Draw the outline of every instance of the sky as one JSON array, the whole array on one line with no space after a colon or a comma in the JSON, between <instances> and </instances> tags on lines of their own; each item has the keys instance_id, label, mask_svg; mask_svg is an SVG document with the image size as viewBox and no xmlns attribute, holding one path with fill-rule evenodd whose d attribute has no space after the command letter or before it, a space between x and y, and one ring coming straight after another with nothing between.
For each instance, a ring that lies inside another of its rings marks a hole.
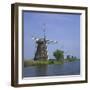
<instances>
[{"instance_id":1,"label":"sky","mask_svg":"<svg viewBox=\"0 0 90 90\"><path fill-rule=\"evenodd\" d=\"M43 34L44 36L43 30L45 28L46 32L46 38L49 40L57 41L59 43L55 44L50 44L46 45L48 46L48 54L49 58L54 58L53 53L56 49L59 49L64 51L64 56L66 57L68 55L72 55L78 57L76 58L80 58L80 14L74 14L60 13L56 13L40 12L24 11L23 12L23 29L24 27L23 32L24 38L23 45L24 60L33 59L35 54L36 48L36 44L34 40L32 40L32 36L39 38L43 38ZM43 29L43 27L44 23L45 25L46 26Z\"/></svg>"}]
</instances>

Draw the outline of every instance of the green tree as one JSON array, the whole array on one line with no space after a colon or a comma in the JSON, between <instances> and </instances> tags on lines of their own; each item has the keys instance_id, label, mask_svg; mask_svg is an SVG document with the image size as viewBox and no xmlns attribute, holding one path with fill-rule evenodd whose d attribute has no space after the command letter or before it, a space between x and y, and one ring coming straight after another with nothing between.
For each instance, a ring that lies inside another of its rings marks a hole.
<instances>
[{"instance_id":1,"label":"green tree","mask_svg":"<svg viewBox=\"0 0 90 90\"><path fill-rule=\"evenodd\" d=\"M60 50L57 49L54 53L53 51L53 56L55 57L57 61L62 61L64 58L64 52Z\"/></svg>"}]
</instances>

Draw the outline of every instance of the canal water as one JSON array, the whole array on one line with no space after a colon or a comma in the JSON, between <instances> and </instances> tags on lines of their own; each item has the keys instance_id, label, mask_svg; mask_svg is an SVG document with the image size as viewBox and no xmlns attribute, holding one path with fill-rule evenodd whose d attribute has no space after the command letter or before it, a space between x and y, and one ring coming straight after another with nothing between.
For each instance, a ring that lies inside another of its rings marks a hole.
<instances>
[{"instance_id":1,"label":"canal water","mask_svg":"<svg viewBox=\"0 0 90 90\"><path fill-rule=\"evenodd\" d=\"M46 65L32 66L23 68L23 77L33 77L46 76L56 76L60 75L58 76L63 75L80 75L80 61L76 61L74 62L70 62L62 64L58 64Z\"/></svg>"}]
</instances>

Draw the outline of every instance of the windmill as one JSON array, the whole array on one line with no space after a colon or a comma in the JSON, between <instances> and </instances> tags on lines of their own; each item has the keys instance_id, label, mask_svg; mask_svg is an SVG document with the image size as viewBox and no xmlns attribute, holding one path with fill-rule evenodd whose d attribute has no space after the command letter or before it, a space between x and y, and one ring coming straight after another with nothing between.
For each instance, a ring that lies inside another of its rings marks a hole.
<instances>
[{"instance_id":1,"label":"windmill","mask_svg":"<svg viewBox=\"0 0 90 90\"><path fill-rule=\"evenodd\" d=\"M37 46L36 45L36 50L34 58L35 62L37 60L48 60L48 56L47 45L53 43L57 43L57 41L50 40L46 39L45 27L45 23L44 25L43 31L44 35L43 38L39 38L33 37L32 38L35 42Z\"/></svg>"}]
</instances>

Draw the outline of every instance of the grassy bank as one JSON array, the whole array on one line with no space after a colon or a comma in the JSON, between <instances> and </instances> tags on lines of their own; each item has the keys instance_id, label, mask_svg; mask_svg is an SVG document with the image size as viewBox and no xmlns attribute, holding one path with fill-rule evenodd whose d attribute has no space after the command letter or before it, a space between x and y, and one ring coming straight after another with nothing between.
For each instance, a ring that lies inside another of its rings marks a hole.
<instances>
[{"instance_id":1,"label":"grassy bank","mask_svg":"<svg viewBox=\"0 0 90 90\"><path fill-rule=\"evenodd\" d=\"M24 61L24 66L26 66L24 67L29 66L41 65L54 64L63 64L63 62L59 61L48 61L50 60L46 61L42 60L38 61L32 61L28 60L30 61Z\"/></svg>"},{"instance_id":2,"label":"grassy bank","mask_svg":"<svg viewBox=\"0 0 90 90\"><path fill-rule=\"evenodd\" d=\"M24 67L30 66L41 65L54 64L64 64L65 62L69 62L78 61L76 60L70 60L64 59L66 60L60 61L54 60L56 61L49 60L45 61L47 60L42 60L36 61L32 60L24 61ZM79 60L79 59L78 58L78 60Z\"/></svg>"},{"instance_id":3,"label":"grassy bank","mask_svg":"<svg viewBox=\"0 0 90 90\"><path fill-rule=\"evenodd\" d=\"M64 62L69 62L80 61L80 59L65 59Z\"/></svg>"}]
</instances>

